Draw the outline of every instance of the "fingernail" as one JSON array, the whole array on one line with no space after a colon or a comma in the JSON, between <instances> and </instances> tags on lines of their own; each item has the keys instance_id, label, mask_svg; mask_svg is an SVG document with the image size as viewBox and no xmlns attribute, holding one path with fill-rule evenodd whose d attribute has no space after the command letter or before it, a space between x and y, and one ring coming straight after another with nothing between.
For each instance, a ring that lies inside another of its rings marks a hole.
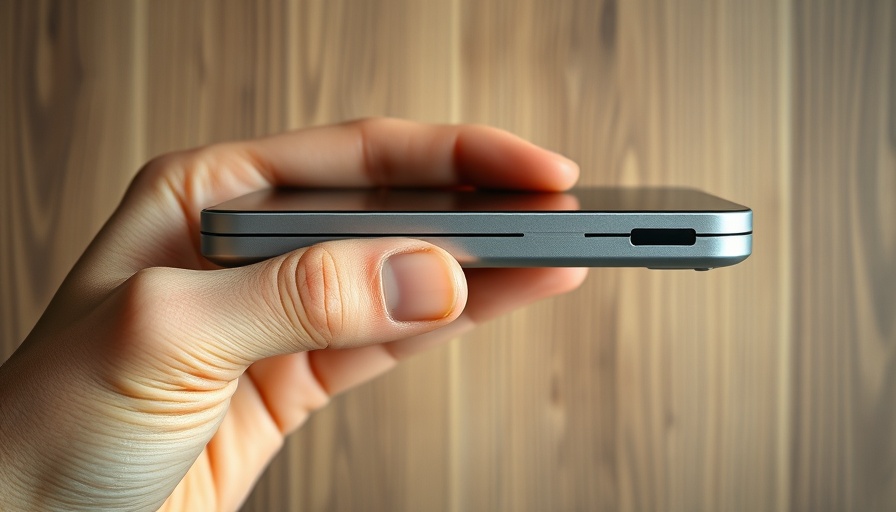
<instances>
[{"instance_id":1,"label":"fingernail","mask_svg":"<svg viewBox=\"0 0 896 512\"><path fill-rule=\"evenodd\" d=\"M417 321L436 320L446 317L453 311L457 298L453 273L450 262L435 252L421 251L422 252L404 253L391 256L384 262L382 270L382 284L387 310L393 319L399 321Z\"/></svg>"}]
</instances>

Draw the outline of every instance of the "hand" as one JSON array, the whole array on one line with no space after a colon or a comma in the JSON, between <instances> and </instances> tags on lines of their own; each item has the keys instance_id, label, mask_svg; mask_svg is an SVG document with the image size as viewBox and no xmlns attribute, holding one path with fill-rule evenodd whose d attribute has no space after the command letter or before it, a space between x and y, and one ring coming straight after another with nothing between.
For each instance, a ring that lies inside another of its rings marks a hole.
<instances>
[{"instance_id":1,"label":"hand","mask_svg":"<svg viewBox=\"0 0 896 512\"><path fill-rule=\"evenodd\" d=\"M579 170L571 161L495 129L478 126L430 126L395 120L367 120L336 126L309 129L258 140L216 145L159 157L142 168L119 207L68 276L34 330L0 370L0 509L131 509L232 510L237 509L285 438L334 395L383 373L405 357L460 334L480 322L540 298L570 290L583 281L584 269L484 269L463 271L447 252L422 241L396 238L329 242L246 267L221 270L203 259L199 251L199 210L257 189L274 186L440 186L461 185L550 190L564 189L574 184Z\"/></svg>"}]
</instances>

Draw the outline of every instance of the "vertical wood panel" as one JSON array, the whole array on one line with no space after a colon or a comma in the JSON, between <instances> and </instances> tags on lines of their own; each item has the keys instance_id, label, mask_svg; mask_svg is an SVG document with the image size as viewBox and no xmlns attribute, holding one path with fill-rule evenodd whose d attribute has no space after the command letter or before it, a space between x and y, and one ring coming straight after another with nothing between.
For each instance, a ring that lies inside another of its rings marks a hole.
<instances>
[{"instance_id":1,"label":"vertical wood panel","mask_svg":"<svg viewBox=\"0 0 896 512\"><path fill-rule=\"evenodd\" d=\"M794 15L795 38L794 123L794 225L802 227L795 232L794 273L796 350L794 356L795 401L793 441L793 510L888 510L896 506L896 337L896 201L896 9L893 2L824 2L798 1Z\"/></svg>"},{"instance_id":2,"label":"vertical wood panel","mask_svg":"<svg viewBox=\"0 0 896 512\"><path fill-rule=\"evenodd\" d=\"M679 184L701 187L749 204L757 210L754 256L743 265L706 274L599 269L579 292L495 323L463 343L462 370L455 383L473 414L463 414L461 509L764 510L773 509L787 473L776 470L787 424L777 422L781 397L787 397L788 382L779 361L782 340L781 317L787 314L784 253L776 244L790 235L785 230L789 198L776 186L782 174L780 110L784 101L780 61L784 36L776 2L544 2L482 3L468 0L463 7L462 111L465 118L503 126L569 155L582 164L584 183Z\"/></svg>"},{"instance_id":3,"label":"vertical wood panel","mask_svg":"<svg viewBox=\"0 0 896 512\"><path fill-rule=\"evenodd\" d=\"M35 1L2 3L3 46L0 67L2 90L0 97L0 161L2 233L0 240L0 301L3 320L0 324L2 360L7 358L32 327L75 260L111 212L140 157L133 152L133 120L127 117L132 108L134 83L129 64L133 56L133 7L124 3Z\"/></svg>"}]
</instances>

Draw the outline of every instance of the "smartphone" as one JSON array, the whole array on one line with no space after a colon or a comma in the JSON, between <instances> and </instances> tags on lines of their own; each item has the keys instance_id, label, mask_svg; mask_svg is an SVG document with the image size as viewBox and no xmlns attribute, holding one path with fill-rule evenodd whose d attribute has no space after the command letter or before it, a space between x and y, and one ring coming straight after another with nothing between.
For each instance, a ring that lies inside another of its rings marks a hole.
<instances>
[{"instance_id":1,"label":"smartphone","mask_svg":"<svg viewBox=\"0 0 896 512\"><path fill-rule=\"evenodd\" d=\"M255 192L201 211L201 246L204 257L222 266L245 265L328 240L358 238L403 237L422 239L448 250L464 267L635 267L703 270L736 264L746 259L752 252L752 211L746 207L694 189L661 187L649 188L604 187L575 189L565 192L525 192L482 190L396 189L271 189Z\"/></svg>"}]
</instances>

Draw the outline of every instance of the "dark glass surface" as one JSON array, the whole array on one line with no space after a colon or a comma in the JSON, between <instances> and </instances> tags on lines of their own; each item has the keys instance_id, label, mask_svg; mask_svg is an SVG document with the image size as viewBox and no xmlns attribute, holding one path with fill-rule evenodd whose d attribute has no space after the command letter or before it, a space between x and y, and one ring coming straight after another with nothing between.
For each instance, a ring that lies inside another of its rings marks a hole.
<instances>
[{"instance_id":1,"label":"dark glass surface","mask_svg":"<svg viewBox=\"0 0 896 512\"><path fill-rule=\"evenodd\" d=\"M720 212L747 211L747 207L719 198L695 189L658 187L652 188L595 187L574 189L568 192L522 192L466 190L401 189L273 189L256 192L208 209L215 211L268 212L347 212L370 211L403 212L443 212L447 211L486 212L518 211L523 212L577 211L594 212Z\"/></svg>"}]
</instances>

